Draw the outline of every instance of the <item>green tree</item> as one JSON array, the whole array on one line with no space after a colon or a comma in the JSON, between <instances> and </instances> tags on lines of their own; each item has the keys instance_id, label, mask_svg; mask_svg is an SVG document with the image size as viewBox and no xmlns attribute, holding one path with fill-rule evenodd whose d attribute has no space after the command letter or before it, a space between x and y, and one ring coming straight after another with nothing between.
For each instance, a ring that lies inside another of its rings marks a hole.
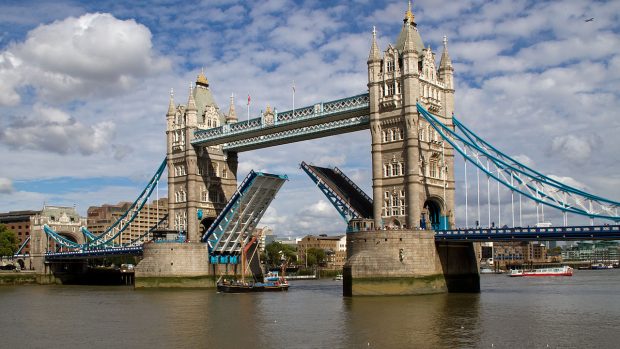
<instances>
[{"instance_id":1,"label":"green tree","mask_svg":"<svg viewBox=\"0 0 620 349\"><path fill-rule=\"evenodd\" d=\"M265 246L265 264L272 266L279 266L283 261L287 261L291 263L296 261L296 252L294 247L277 242L275 241Z\"/></svg>"},{"instance_id":2,"label":"green tree","mask_svg":"<svg viewBox=\"0 0 620 349\"><path fill-rule=\"evenodd\" d=\"M0 256L12 256L18 249L18 239L15 233L4 226L4 225L0 224Z\"/></svg>"},{"instance_id":3,"label":"green tree","mask_svg":"<svg viewBox=\"0 0 620 349\"><path fill-rule=\"evenodd\" d=\"M313 248L309 248L307 251L308 266L311 266L320 265L325 262L326 255L324 250L323 249Z\"/></svg>"}]
</instances>

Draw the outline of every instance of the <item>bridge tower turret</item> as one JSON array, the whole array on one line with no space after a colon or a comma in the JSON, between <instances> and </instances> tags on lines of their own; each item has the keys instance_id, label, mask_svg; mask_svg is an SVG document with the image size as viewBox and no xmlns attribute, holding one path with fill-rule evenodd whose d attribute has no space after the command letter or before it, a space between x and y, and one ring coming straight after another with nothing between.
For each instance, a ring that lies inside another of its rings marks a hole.
<instances>
[{"instance_id":1,"label":"bridge tower turret","mask_svg":"<svg viewBox=\"0 0 620 349\"><path fill-rule=\"evenodd\" d=\"M204 232L223 208L236 189L237 153L224 153L220 146L194 148L191 144L195 132L200 129L219 127L227 123L226 116L220 110L214 100L206 77L202 71L198 76L194 87L190 86L187 106L180 105L175 108L172 95L167 114L167 140L169 229L177 230L186 232L188 241L198 242Z\"/></svg>"},{"instance_id":2,"label":"bridge tower turret","mask_svg":"<svg viewBox=\"0 0 620 349\"><path fill-rule=\"evenodd\" d=\"M416 104L420 104L441 118L444 123L452 125L451 117L454 109L454 91L452 63L447 52L447 43L445 43L440 70L435 67L435 56L430 47L425 48L417 27L410 3L403 20L403 26L395 45L389 44L381 57L376 40L376 34L374 28L368 63L368 84L370 100L370 124L372 139L373 188L373 207L375 226L397 228L407 227L444 228L454 224L452 214L454 205L453 151L449 145L441 140L439 136L418 114Z\"/></svg>"}]
</instances>

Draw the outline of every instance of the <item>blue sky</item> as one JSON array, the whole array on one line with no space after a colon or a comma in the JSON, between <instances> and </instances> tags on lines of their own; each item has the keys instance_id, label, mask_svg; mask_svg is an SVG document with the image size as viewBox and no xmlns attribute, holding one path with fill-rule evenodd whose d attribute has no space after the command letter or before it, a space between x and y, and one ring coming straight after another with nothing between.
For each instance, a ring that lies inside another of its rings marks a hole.
<instances>
[{"instance_id":1,"label":"blue sky","mask_svg":"<svg viewBox=\"0 0 620 349\"><path fill-rule=\"evenodd\" d=\"M284 111L292 107L291 84L295 80L297 106L358 94L366 90L366 63L373 24L377 27L380 49L397 40L407 1L296 1L278 0L254 2L220 1L151 1L147 3L108 1L3 1L0 9L0 211L42 208L42 204L75 205L82 214L92 205L134 200L165 154L165 116L170 88L174 88L176 103L186 103L188 87L203 67L220 108L227 109L230 93L236 94L237 113L245 115L245 96L252 95L251 113L255 115L268 104ZM475 0L441 1L414 1L414 12L423 41L439 53L443 36L447 34L455 71L457 116L480 135L504 151L547 174L611 199L620 200L620 130L618 85L620 77L620 3L616 1L489 1ZM343 222L297 165L303 160L325 166L338 166L370 193L370 146L368 131L361 132L240 154L239 178L252 169L286 174L290 177L262 222L280 234L298 236L310 233L339 233L345 228ZM464 194L457 194L457 218L464 215ZM457 162L457 180L463 176Z\"/></svg>"}]
</instances>

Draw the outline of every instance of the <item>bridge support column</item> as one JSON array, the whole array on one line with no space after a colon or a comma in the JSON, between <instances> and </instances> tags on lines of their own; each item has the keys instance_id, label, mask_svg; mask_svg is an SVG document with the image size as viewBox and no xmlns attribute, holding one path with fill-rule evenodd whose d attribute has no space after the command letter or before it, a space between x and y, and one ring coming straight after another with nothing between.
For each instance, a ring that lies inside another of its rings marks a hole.
<instances>
[{"instance_id":1,"label":"bridge support column","mask_svg":"<svg viewBox=\"0 0 620 349\"><path fill-rule=\"evenodd\" d=\"M216 278L208 259L208 251L207 244L201 243L150 243L144 245L143 259L135 268L135 288L163 287L215 287Z\"/></svg>"},{"instance_id":2,"label":"bridge support column","mask_svg":"<svg viewBox=\"0 0 620 349\"><path fill-rule=\"evenodd\" d=\"M436 244L433 231L411 230L379 230L350 233L347 234L347 262L344 268L343 296L373 295L409 295L454 292L479 292L479 278L476 259L472 244L457 243L453 248L451 243L444 245Z\"/></svg>"}]
</instances>

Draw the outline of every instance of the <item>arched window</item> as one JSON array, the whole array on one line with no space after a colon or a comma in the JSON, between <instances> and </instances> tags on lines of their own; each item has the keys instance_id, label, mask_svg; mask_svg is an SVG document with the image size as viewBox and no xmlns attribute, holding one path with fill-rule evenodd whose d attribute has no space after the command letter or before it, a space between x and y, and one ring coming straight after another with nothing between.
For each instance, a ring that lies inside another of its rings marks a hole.
<instances>
[{"instance_id":1,"label":"arched window","mask_svg":"<svg viewBox=\"0 0 620 349\"><path fill-rule=\"evenodd\" d=\"M383 169L384 171L384 177L388 177L389 175L388 169L388 165L384 165Z\"/></svg>"},{"instance_id":2,"label":"arched window","mask_svg":"<svg viewBox=\"0 0 620 349\"><path fill-rule=\"evenodd\" d=\"M393 168L392 164L388 164L387 167L388 165L388 175L386 176L391 176L393 172Z\"/></svg>"},{"instance_id":3,"label":"arched window","mask_svg":"<svg viewBox=\"0 0 620 349\"><path fill-rule=\"evenodd\" d=\"M404 163L400 162L402 163L399 163L399 175L404 175Z\"/></svg>"},{"instance_id":4,"label":"arched window","mask_svg":"<svg viewBox=\"0 0 620 349\"><path fill-rule=\"evenodd\" d=\"M396 135L397 134L395 129L391 129L390 132L391 140L393 141L397 140Z\"/></svg>"},{"instance_id":5,"label":"arched window","mask_svg":"<svg viewBox=\"0 0 620 349\"><path fill-rule=\"evenodd\" d=\"M392 173L391 171L392 176L398 176L398 168L397 164L392 164L394 165L390 165L392 170Z\"/></svg>"}]
</instances>

